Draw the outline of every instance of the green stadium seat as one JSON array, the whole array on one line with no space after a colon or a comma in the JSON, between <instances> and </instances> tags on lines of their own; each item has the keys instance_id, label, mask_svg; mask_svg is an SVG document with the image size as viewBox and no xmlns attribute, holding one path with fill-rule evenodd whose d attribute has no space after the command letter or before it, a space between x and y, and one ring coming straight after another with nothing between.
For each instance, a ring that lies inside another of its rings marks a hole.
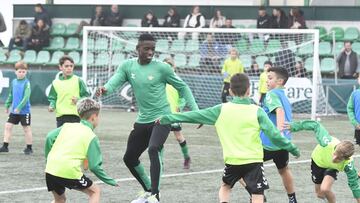
<instances>
[{"instance_id":1,"label":"green stadium seat","mask_svg":"<svg viewBox=\"0 0 360 203\"><path fill-rule=\"evenodd\" d=\"M157 41L156 46L156 51L161 52L167 52L169 48L169 44L168 40L164 39L161 39Z\"/></svg>"},{"instance_id":2,"label":"green stadium seat","mask_svg":"<svg viewBox=\"0 0 360 203\"><path fill-rule=\"evenodd\" d=\"M132 39L128 41L127 42L125 46L125 51L132 52L130 51L135 51L137 43L138 43L138 40L134 39Z\"/></svg>"},{"instance_id":3,"label":"green stadium seat","mask_svg":"<svg viewBox=\"0 0 360 203\"><path fill-rule=\"evenodd\" d=\"M308 43L310 44L305 44L305 45L298 48L298 52L297 55L302 56L308 56L313 54L313 52L314 48L313 43Z\"/></svg>"},{"instance_id":4,"label":"green stadium seat","mask_svg":"<svg viewBox=\"0 0 360 203\"><path fill-rule=\"evenodd\" d=\"M69 37L70 36L76 35L76 32L79 26L79 24L75 23L71 23L67 25L66 30L64 34L64 35Z\"/></svg>"},{"instance_id":5,"label":"green stadium seat","mask_svg":"<svg viewBox=\"0 0 360 203\"><path fill-rule=\"evenodd\" d=\"M79 66L83 65L81 63L81 57L79 52L75 51L72 51L67 54L74 60L74 62L75 66Z\"/></svg>"},{"instance_id":6,"label":"green stadium seat","mask_svg":"<svg viewBox=\"0 0 360 203\"><path fill-rule=\"evenodd\" d=\"M356 51L355 52L359 54L360 52L360 42L356 42L352 44L352 50Z\"/></svg>"},{"instance_id":7,"label":"green stadium seat","mask_svg":"<svg viewBox=\"0 0 360 203\"><path fill-rule=\"evenodd\" d=\"M269 40L266 50L266 52L267 54L272 53L277 53L280 49L281 51L282 47L280 41L281 40L276 39L272 39L270 40Z\"/></svg>"},{"instance_id":8,"label":"green stadium seat","mask_svg":"<svg viewBox=\"0 0 360 203\"><path fill-rule=\"evenodd\" d=\"M116 53L114 54L113 54L111 62L112 66L115 66L116 67L123 63L123 62L126 58L124 54L122 53Z\"/></svg>"},{"instance_id":9,"label":"green stadium seat","mask_svg":"<svg viewBox=\"0 0 360 203\"><path fill-rule=\"evenodd\" d=\"M134 24L128 24L124 27L140 27L138 25Z\"/></svg>"},{"instance_id":10,"label":"green stadium seat","mask_svg":"<svg viewBox=\"0 0 360 203\"><path fill-rule=\"evenodd\" d=\"M64 48L64 46L65 42L63 37L54 37L54 38L50 40L50 46L48 47L44 47L44 50L52 50L50 51L60 50Z\"/></svg>"},{"instance_id":11,"label":"green stadium seat","mask_svg":"<svg viewBox=\"0 0 360 203\"><path fill-rule=\"evenodd\" d=\"M313 70L313 57L310 57L305 60L305 64L304 65L306 66L304 66L307 71L312 72Z\"/></svg>"},{"instance_id":12,"label":"green stadium seat","mask_svg":"<svg viewBox=\"0 0 360 203\"><path fill-rule=\"evenodd\" d=\"M68 37L65 47L62 49L66 51L78 50L80 47L80 42L79 38L75 37L70 37L69 39Z\"/></svg>"},{"instance_id":13,"label":"green stadium seat","mask_svg":"<svg viewBox=\"0 0 360 203\"><path fill-rule=\"evenodd\" d=\"M176 54L174 57L175 66L181 68L185 67L186 63L187 63L187 59L186 55L182 54Z\"/></svg>"},{"instance_id":14,"label":"green stadium seat","mask_svg":"<svg viewBox=\"0 0 360 203\"><path fill-rule=\"evenodd\" d=\"M325 27L321 26L315 26L314 29L318 29L319 31L320 40L321 39L325 39L327 36L327 31Z\"/></svg>"},{"instance_id":15,"label":"green stadium seat","mask_svg":"<svg viewBox=\"0 0 360 203\"><path fill-rule=\"evenodd\" d=\"M255 60L258 65L259 65L259 69L262 70L263 70L264 63L270 59L266 56L257 56Z\"/></svg>"},{"instance_id":16,"label":"green stadium seat","mask_svg":"<svg viewBox=\"0 0 360 203\"><path fill-rule=\"evenodd\" d=\"M201 58L200 54L192 54L189 59L189 61L188 66L193 68L196 67L200 67L200 60Z\"/></svg>"},{"instance_id":17,"label":"green stadium seat","mask_svg":"<svg viewBox=\"0 0 360 203\"><path fill-rule=\"evenodd\" d=\"M198 52L199 50L199 44L198 40L189 40L186 42L186 46L185 50L188 52Z\"/></svg>"},{"instance_id":18,"label":"green stadium seat","mask_svg":"<svg viewBox=\"0 0 360 203\"><path fill-rule=\"evenodd\" d=\"M249 69L251 67L252 61L252 57L249 55L240 55L240 59L245 69Z\"/></svg>"},{"instance_id":19,"label":"green stadium seat","mask_svg":"<svg viewBox=\"0 0 360 203\"><path fill-rule=\"evenodd\" d=\"M330 56L332 55L332 51L330 42L323 41L319 43L319 55L322 57Z\"/></svg>"},{"instance_id":20,"label":"green stadium seat","mask_svg":"<svg viewBox=\"0 0 360 203\"><path fill-rule=\"evenodd\" d=\"M90 52L87 54L87 65L90 66L94 65L94 60L95 62L94 58L94 54Z\"/></svg>"},{"instance_id":21,"label":"green stadium seat","mask_svg":"<svg viewBox=\"0 0 360 203\"><path fill-rule=\"evenodd\" d=\"M122 50L123 50L125 44L126 43L119 40L113 39L111 46L111 50L114 52L118 52Z\"/></svg>"},{"instance_id":22,"label":"green stadium seat","mask_svg":"<svg viewBox=\"0 0 360 203\"><path fill-rule=\"evenodd\" d=\"M65 24L61 23L57 23L53 25L52 26L50 31L50 35L53 36L62 36L64 35L66 31L66 27Z\"/></svg>"},{"instance_id":23,"label":"green stadium seat","mask_svg":"<svg viewBox=\"0 0 360 203\"><path fill-rule=\"evenodd\" d=\"M185 42L186 41L177 39L173 41L171 46L170 50L174 52L180 52L184 51L185 47Z\"/></svg>"},{"instance_id":24,"label":"green stadium seat","mask_svg":"<svg viewBox=\"0 0 360 203\"><path fill-rule=\"evenodd\" d=\"M332 54L335 54L337 57L338 53L339 55L344 46L344 43L342 42L336 42L335 44L335 48L334 46Z\"/></svg>"},{"instance_id":25,"label":"green stadium seat","mask_svg":"<svg viewBox=\"0 0 360 203\"><path fill-rule=\"evenodd\" d=\"M165 60L163 59L170 58L172 57L168 54L161 54L158 56L158 60L163 61Z\"/></svg>"},{"instance_id":26,"label":"green stadium seat","mask_svg":"<svg viewBox=\"0 0 360 203\"><path fill-rule=\"evenodd\" d=\"M355 27L349 27L345 30L344 35L344 40L350 41L354 41L359 39L359 30Z\"/></svg>"},{"instance_id":27,"label":"green stadium seat","mask_svg":"<svg viewBox=\"0 0 360 203\"><path fill-rule=\"evenodd\" d=\"M256 54L263 53L265 49L263 40L261 39L253 39L252 43L250 45L250 51L252 54Z\"/></svg>"},{"instance_id":28,"label":"green stadium seat","mask_svg":"<svg viewBox=\"0 0 360 203\"><path fill-rule=\"evenodd\" d=\"M104 66L108 64L110 60L109 54L106 52L103 52L99 53L96 57L95 62L95 66Z\"/></svg>"},{"instance_id":29,"label":"green stadium seat","mask_svg":"<svg viewBox=\"0 0 360 203\"><path fill-rule=\"evenodd\" d=\"M246 26L241 24L234 25L235 28L239 28L244 29L246 28Z\"/></svg>"},{"instance_id":30,"label":"green stadium seat","mask_svg":"<svg viewBox=\"0 0 360 203\"><path fill-rule=\"evenodd\" d=\"M36 51L34 50L27 50L26 52L25 50L23 61L28 64L32 64L35 63L36 59Z\"/></svg>"},{"instance_id":31,"label":"green stadium seat","mask_svg":"<svg viewBox=\"0 0 360 203\"><path fill-rule=\"evenodd\" d=\"M39 52L37 56L37 58L34 64L43 65L47 64L50 60L50 55L49 51L45 50L43 50Z\"/></svg>"},{"instance_id":32,"label":"green stadium seat","mask_svg":"<svg viewBox=\"0 0 360 203\"><path fill-rule=\"evenodd\" d=\"M96 39L94 49L98 51L104 51L108 49L108 40L104 38L101 38L97 40Z\"/></svg>"},{"instance_id":33,"label":"green stadium seat","mask_svg":"<svg viewBox=\"0 0 360 203\"><path fill-rule=\"evenodd\" d=\"M301 57L295 56L295 60L296 62L300 61L303 62L303 59Z\"/></svg>"},{"instance_id":34,"label":"green stadium seat","mask_svg":"<svg viewBox=\"0 0 360 203\"><path fill-rule=\"evenodd\" d=\"M248 28L251 29L256 29L257 27L257 25L256 24L255 24L248 25Z\"/></svg>"},{"instance_id":35,"label":"green stadium seat","mask_svg":"<svg viewBox=\"0 0 360 203\"><path fill-rule=\"evenodd\" d=\"M333 39L333 34L331 33L335 32L335 41L343 41L344 39L344 32L343 28L339 27L332 27L328 33L327 37L324 39L327 41L331 41L332 43Z\"/></svg>"},{"instance_id":36,"label":"green stadium seat","mask_svg":"<svg viewBox=\"0 0 360 203\"><path fill-rule=\"evenodd\" d=\"M241 39L237 41L235 45L236 48L240 54L242 53L246 53L248 50L248 43L246 39Z\"/></svg>"},{"instance_id":37,"label":"green stadium seat","mask_svg":"<svg viewBox=\"0 0 360 203\"><path fill-rule=\"evenodd\" d=\"M5 63L7 58L4 52L0 52L0 64L1 64Z\"/></svg>"},{"instance_id":38,"label":"green stadium seat","mask_svg":"<svg viewBox=\"0 0 360 203\"><path fill-rule=\"evenodd\" d=\"M10 53L10 54L6 62L8 64L14 64L22 59L22 58L21 54L19 50L12 50Z\"/></svg>"},{"instance_id":39,"label":"green stadium seat","mask_svg":"<svg viewBox=\"0 0 360 203\"><path fill-rule=\"evenodd\" d=\"M52 55L50 62L47 63L47 65L55 66L59 64L59 59L63 56L65 55L63 51L55 51Z\"/></svg>"},{"instance_id":40,"label":"green stadium seat","mask_svg":"<svg viewBox=\"0 0 360 203\"><path fill-rule=\"evenodd\" d=\"M287 42L287 46L292 52L296 53L297 51L297 46L295 41L287 41L286 44Z\"/></svg>"},{"instance_id":41,"label":"green stadium seat","mask_svg":"<svg viewBox=\"0 0 360 203\"><path fill-rule=\"evenodd\" d=\"M334 72L336 69L336 63L334 59L335 58L325 58L321 60L321 63L320 68L321 72L327 72L325 73Z\"/></svg>"}]
</instances>

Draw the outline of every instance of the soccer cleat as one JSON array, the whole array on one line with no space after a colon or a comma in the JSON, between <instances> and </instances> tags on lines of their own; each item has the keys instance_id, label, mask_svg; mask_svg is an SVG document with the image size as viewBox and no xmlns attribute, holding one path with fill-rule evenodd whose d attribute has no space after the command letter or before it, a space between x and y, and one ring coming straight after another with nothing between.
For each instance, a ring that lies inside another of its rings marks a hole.
<instances>
[{"instance_id":1,"label":"soccer cleat","mask_svg":"<svg viewBox=\"0 0 360 203\"><path fill-rule=\"evenodd\" d=\"M9 152L9 149L6 147L2 146L0 149L0 152Z\"/></svg>"},{"instance_id":2,"label":"soccer cleat","mask_svg":"<svg viewBox=\"0 0 360 203\"><path fill-rule=\"evenodd\" d=\"M33 150L28 148L25 148L23 151L25 155L29 155L33 153Z\"/></svg>"},{"instance_id":3,"label":"soccer cleat","mask_svg":"<svg viewBox=\"0 0 360 203\"><path fill-rule=\"evenodd\" d=\"M183 169L190 169L191 158L189 157L184 160Z\"/></svg>"},{"instance_id":4,"label":"soccer cleat","mask_svg":"<svg viewBox=\"0 0 360 203\"><path fill-rule=\"evenodd\" d=\"M133 203L147 203L147 198L151 196L151 194L152 193L143 191L138 193L138 198L130 202Z\"/></svg>"},{"instance_id":5,"label":"soccer cleat","mask_svg":"<svg viewBox=\"0 0 360 203\"><path fill-rule=\"evenodd\" d=\"M146 203L160 203L160 202L156 197L156 195L151 195L151 196L147 198Z\"/></svg>"}]
</instances>

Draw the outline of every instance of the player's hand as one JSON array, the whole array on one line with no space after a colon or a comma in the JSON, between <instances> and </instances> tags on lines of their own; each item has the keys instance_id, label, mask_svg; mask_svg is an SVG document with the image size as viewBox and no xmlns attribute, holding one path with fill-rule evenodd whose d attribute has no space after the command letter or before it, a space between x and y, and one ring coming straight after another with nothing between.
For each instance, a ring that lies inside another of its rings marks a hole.
<instances>
[{"instance_id":1,"label":"player's hand","mask_svg":"<svg viewBox=\"0 0 360 203\"><path fill-rule=\"evenodd\" d=\"M48 111L50 112L54 112L54 108L49 106Z\"/></svg>"},{"instance_id":2,"label":"player's hand","mask_svg":"<svg viewBox=\"0 0 360 203\"><path fill-rule=\"evenodd\" d=\"M97 88L96 93L95 91L95 96L100 97L108 91L105 89L106 88L102 86L102 87Z\"/></svg>"},{"instance_id":3,"label":"player's hand","mask_svg":"<svg viewBox=\"0 0 360 203\"><path fill-rule=\"evenodd\" d=\"M114 184L115 187L120 187L120 186L117 182L115 186Z\"/></svg>"},{"instance_id":4,"label":"player's hand","mask_svg":"<svg viewBox=\"0 0 360 203\"><path fill-rule=\"evenodd\" d=\"M355 128L358 130L360 130L360 124L357 124Z\"/></svg>"},{"instance_id":5,"label":"player's hand","mask_svg":"<svg viewBox=\"0 0 360 203\"><path fill-rule=\"evenodd\" d=\"M360 203L360 198L358 198L356 199L357 203Z\"/></svg>"},{"instance_id":6,"label":"player's hand","mask_svg":"<svg viewBox=\"0 0 360 203\"><path fill-rule=\"evenodd\" d=\"M294 149L294 150L290 152L295 158L296 159L298 159L300 156L300 150L298 148Z\"/></svg>"},{"instance_id":7,"label":"player's hand","mask_svg":"<svg viewBox=\"0 0 360 203\"><path fill-rule=\"evenodd\" d=\"M76 104L78 100L78 98L74 96L73 96L71 100L72 100L72 104L76 105Z\"/></svg>"},{"instance_id":8,"label":"player's hand","mask_svg":"<svg viewBox=\"0 0 360 203\"><path fill-rule=\"evenodd\" d=\"M196 129L200 129L203 125L204 124L199 124Z\"/></svg>"},{"instance_id":9,"label":"player's hand","mask_svg":"<svg viewBox=\"0 0 360 203\"><path fill-rule=\"evenodd\" d=\"M19 109L15 109L14 112L14 113L18 114L20 112Z\"/></svg>"},{"instance_id":10,"label":"player's hand","mask_svg":"<svg viewBox=\"0 0 360 203\"><path fill-rule=\"evenodd\" d=\"M283 130L291 130L291 124L289 122L285 122L283 126L282 125Z\"/></svg>"},{"instance_id":11,"label":"player's hand","mask_svg":"<svg viewBox=\"0 0 360 203\"><path fill-rule=\"evenodd\" d=\"M224 72L223 75L224 78L226 78L230 75L226 72Z\"/></svg>"},{"instance_id":12,"label":"player's hand","mask_svg":"<svg viewBox=\"0 0 360 203\"><path fill-rule=\"evenodd\" d=\"M8 114L9 113L9 109L5 109L5 113Z\"/></svg>"}]
</instances>

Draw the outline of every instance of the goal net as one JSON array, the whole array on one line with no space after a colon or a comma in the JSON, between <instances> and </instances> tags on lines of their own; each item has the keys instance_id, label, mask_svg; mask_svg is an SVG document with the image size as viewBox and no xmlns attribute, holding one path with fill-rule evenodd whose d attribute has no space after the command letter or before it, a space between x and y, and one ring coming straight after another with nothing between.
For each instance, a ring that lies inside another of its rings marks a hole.
<instances>
[{"instance_id":1,"label":"goal net","mask_svg":"<svg viewBox=\"0 0 360 203\"><path fill-rule=\"evenodd\" d=\"M263 71L265 61L271 61L275 67L283 67L288 70L290 77L286 85L286 92L295 113L303 113L314 119L317 115L333 112L326 99L321 82L321 76L319 68L319 56L318 52L319 34L317 30L247 29L200 29L178 28L153 28L131 27L85 27L83 38L83 75L93 94L96 87L104 85L114 73L119 65L125 60L137 56L136 47L139 35L146 32L152 33L156 40L156 52L154 58L162 61L169 57L174 60L176 67L176 73L189 85L200 108L206 108L221 103L221 97L224 78L222 71L224 62L229 56L229 50L235 49L246 73L251 77L251 96L256 103L259 99L259 76ZM116 93L101 98L102 104L106 106L126 108L136 103L129 84L124 84Z\"/></svg>"}]
</instances>

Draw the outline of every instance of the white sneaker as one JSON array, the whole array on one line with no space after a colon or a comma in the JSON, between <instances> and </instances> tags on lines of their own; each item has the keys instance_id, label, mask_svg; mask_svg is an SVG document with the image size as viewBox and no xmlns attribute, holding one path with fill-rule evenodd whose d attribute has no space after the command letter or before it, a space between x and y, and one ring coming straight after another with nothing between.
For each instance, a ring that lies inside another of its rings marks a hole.
<instances>
[{"instance_id":1,"label":"white sneaker","mask_svg":"<svg viewBox=\"0 0 360 203\"><path fill-rule=\"evenodd\" d=\"M151 196L151 192L147 192L143 191L138 193L138 198L130 202L133 203L147 203L147 199Z\"/></svg>"},{"instance_id":2,"label":"white sneaker","mask_svg":"<svg viewBox=\"0 0 360 203\"><path fill-rule=\"evenodd\" d=\"M146 203L160 203L160 202L156 197L156 195L151 195L151 196L147 198Z\"/></svg>"}]
</instances>

